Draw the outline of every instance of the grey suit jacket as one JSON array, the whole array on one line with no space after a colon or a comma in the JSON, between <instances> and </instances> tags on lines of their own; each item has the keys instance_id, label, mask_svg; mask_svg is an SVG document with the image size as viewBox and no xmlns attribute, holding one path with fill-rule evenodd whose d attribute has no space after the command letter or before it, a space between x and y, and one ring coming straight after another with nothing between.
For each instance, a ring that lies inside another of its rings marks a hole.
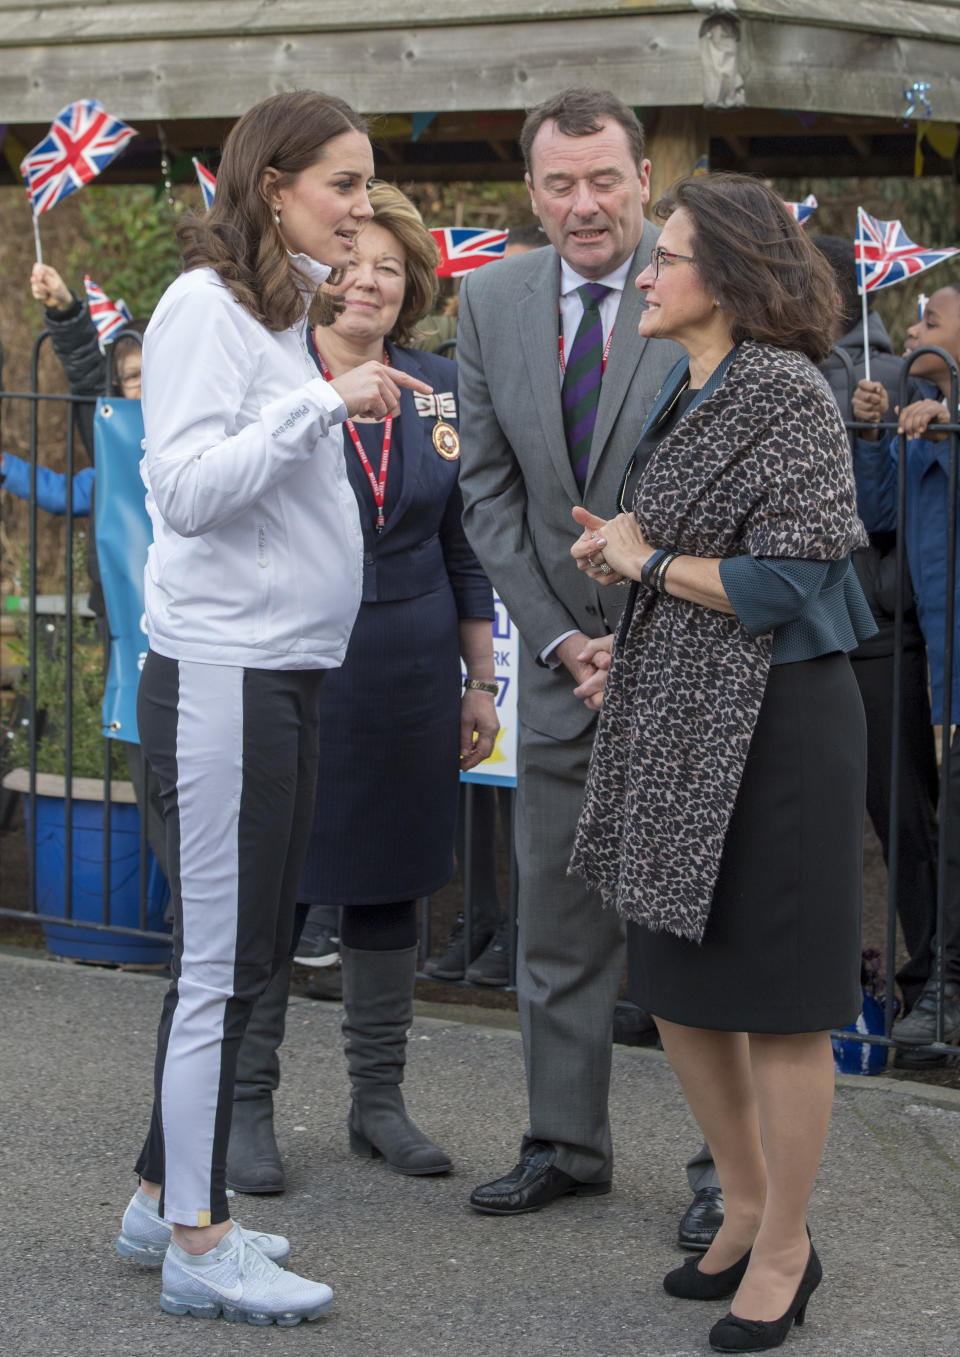
<instances>
[{"instance_id":1,"label":"grey suit jacket","mask_svg":"<svg viewBox=\"0 0 960 1357\"><path fill-rule=\"evenodd\" d=\"M666 374L683 353L673 342L641 339L636 332L643 304L632 282L646 264L660 231L648 223L635 256L614 326L600 398L585 491L579 494L568 454L562 417L558 353L560 260L552 246L517 255L468 275L461 290L457 349L462 453L460 475L466 535L520 632L519 712L522 722L553 738L568 739L584 733L596 717L572 693L574 684L566 668L550 669L535 657L559 636L574 629L598 637L614 628L627 589L599 587L575 567L569 548L580 532L570 513L576 503L605 518L614 517L620 476L638 440L646 415Z\"/></svg>"}]
</instances>

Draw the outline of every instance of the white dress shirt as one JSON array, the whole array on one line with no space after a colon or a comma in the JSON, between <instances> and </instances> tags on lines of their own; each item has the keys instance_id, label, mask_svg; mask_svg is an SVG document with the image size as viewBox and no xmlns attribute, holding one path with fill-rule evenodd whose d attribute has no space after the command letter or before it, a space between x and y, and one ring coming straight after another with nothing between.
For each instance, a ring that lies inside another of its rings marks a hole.
<instances>
[{"instance_id":1,"label":"white dress shirt","mask_svg":"<svg viewBox=\"0 0 960 1357\"><path fill-rule=\"evenodd\" d=\"M586 279L574 272L565 260L561 260L560 289L560 308L563 327L564 351L566 355L570 354L583 314L583 304L576 290L588 282L595 282L611 289L599 303L599 307L603 329L603 341L605 345L614 325L624 289L627 285L632 263L632 256L608 276L597 279Z\"/></svg>"}]
</instances>

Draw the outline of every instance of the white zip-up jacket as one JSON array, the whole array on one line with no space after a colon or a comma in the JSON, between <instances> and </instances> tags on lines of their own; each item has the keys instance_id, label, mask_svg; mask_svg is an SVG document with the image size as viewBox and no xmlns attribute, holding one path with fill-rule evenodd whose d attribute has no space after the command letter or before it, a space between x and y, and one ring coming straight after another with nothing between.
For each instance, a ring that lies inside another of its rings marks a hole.
<instances>
[{"instance_id":1,"label":"white zip-up jacket","mask_svg":"<svg viewBox=\"0 0 960 1357\"><path fill-rule=\"evenodd\" d=\"M341 424L347 413L339 394L317 375L306 349L306 322L277 334L254 319L210 268L184 272L163 295L146 332L143 349L144 457L140 466L154 535L145 570L146 625L151 649L173 659L265 669L333 668L341 665L361 598L363 548L356 501L345 472ZM301 255L295 261L319 283L330 271Z\"/></svg>"}]
</instances>

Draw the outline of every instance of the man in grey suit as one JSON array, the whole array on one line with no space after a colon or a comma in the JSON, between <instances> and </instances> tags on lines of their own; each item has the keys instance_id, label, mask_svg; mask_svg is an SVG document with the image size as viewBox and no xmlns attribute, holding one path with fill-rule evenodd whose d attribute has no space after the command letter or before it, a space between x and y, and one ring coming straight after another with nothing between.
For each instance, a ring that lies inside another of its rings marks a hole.
<instances>
[{"instance_id":1,"label":"man in grey suit","mask_svg":"<svg viewBox=\"0 0 960 1357\"><path fill-rule=\"evenodd\" d=\"M510 1174L475 1189L470 1204L484 1213L512 1214L539 1209L562 1194L597 1195L611 1190L612 1150L607 1108L614 1008L624 963L624 932L618 916L566 873L597 719L582 699L600 684L601 673L582 653L589 639L611 632L624 602L620 591L600 590L570 560L570 545L579 532L570 511L577 503L606 518L616 512L619 481L657 390L682 351L670 342L641 340L636 330L643 305L633 281L648 262L659 232L644 219L651 163L643 157L643 131L632 110L606 91L567 90L529 112L521 136L532 206L551 245L480 270L466 278L460 297L458 349L464 524L471 543L521 634L516 842L519 876L518 992L531 1117L518 1165ZM701 1189L687 1246L706 1248L723 1215L719 1187L699 1155L690 1182Z\"/></svg>"}]
</instances>

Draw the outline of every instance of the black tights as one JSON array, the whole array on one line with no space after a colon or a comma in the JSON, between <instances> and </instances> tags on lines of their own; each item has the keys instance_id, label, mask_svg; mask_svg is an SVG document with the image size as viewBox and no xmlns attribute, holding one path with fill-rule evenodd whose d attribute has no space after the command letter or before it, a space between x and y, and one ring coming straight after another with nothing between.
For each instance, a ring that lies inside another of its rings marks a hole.
<instances>
[{"instance_id":1,"label":"black tights","mask_svg":"<svg viewBox=\"0 0 960 1357\"><path fill-rule=\"evenodd\" d=\"M340 918L340 934L342 944L355 950L384 951L398 950L417 945L418 939L416 901L411 899L381 904L342 907ZM310 906L298 902L293 948L294 953Z\"/></svg>"}]
</instances>

